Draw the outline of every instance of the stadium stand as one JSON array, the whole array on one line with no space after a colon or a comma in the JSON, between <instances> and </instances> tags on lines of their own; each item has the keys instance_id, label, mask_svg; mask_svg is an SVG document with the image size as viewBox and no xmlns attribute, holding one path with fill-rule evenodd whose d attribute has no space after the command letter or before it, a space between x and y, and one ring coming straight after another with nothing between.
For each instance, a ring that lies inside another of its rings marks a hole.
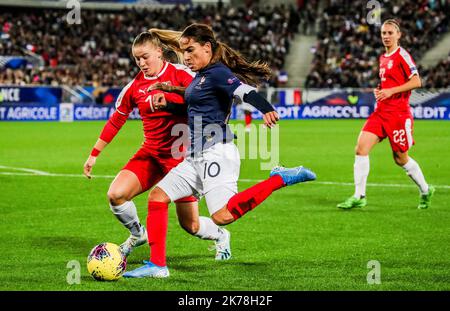
<instances>
[{"instance_id":1,"label":"stadium stand","mask_svg":"<svg viewBox=\"0 0 450 311\"><path fill-rule=\"evenodd\" d=\"M177 5L166 8L148 9L133 8L120 11L81 10L81 24L67 24L65 17L67 10L54 9L20 8L9 7L0 14L0 55L21 57L32 55L41 59L44 66L38 66L28 63L19 68L9 68L5 66L0 71L0 84L25 84L106 86L124 86L137 72L137 67L132 63L130 48L133 38L139 33L153 27L181 30L191 22L201 22L210 24L218 35L218 39L224 41L250 59L268 61L276 73L284 66L284 59L289 50L290 41L298 27L297 12L284 6L271 6L233 7L220 3L216 5L196 6ZM276 84L276 75L271 82Z\"/></svg>"},{"instance_id":2,"label":"stadium stand","mask_svg":"<svg viewBox=\"0 0 450 311\"><path fill-rule=\"evenodd\" d=\"M319 21L318 40L310 73L307 78L305 87L331 88L336 87L372 87L378 83L377 62L382 49L379 37L379 26L368 24L366 17L368 13L367 1L355 0L346 0L340 1L328 0L322 16ZM449 30L450 10L449 1L409 1L382 1L382 8L381 15L382 19L393 18L400 20L403 33L401 44L408 49L416 61L441 38L442 34ZM440 80L435 77L426 77L422 71L422 76L426 82L425 87L436 87L450 84L450 80ZM425 73L434 74L442 69L425 70Z\"/></svg>"},{"instance_id":3,"label":"stadium stand","mask_svg":"<svg viewBox=\"0 0 450 311\"><path fill-rule=\"evenodd\" d=\"M424 85L428 87L439 88L448 88L450 85L450 52L447 58L448 59L444 59L434 66L434 67L426 69L419 66L418 71L422 73Z\"/></svg>"}]
</instances>

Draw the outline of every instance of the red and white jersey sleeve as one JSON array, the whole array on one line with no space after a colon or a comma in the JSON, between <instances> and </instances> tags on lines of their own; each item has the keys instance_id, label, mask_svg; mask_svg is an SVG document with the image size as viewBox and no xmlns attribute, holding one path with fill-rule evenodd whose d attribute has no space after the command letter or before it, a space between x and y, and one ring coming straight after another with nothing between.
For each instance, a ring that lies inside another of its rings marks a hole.
<instances>
[{"instance_id":1,"label":"red and white jersey sleeve","mask_svg":"<svg viewBox=\"0 0 450 311\"><path fill-rule=\"evenodd\" d=\"M399 50L399 60L401 68L403 69L405 73L409 80L412 76L416 74L418 75L418 71L415 63L410 54L404 49L400 47Z\"/></svg>"},{"instance_id":2,"label":"red and white jersey sleeve","mask_svg":"<svg viewBox=\"0 0 450 311\"><path fill-rule=\"evenodd\" d=\"M100 134L99 138L108 143L114 138L125 123L127 121L129 114L133 109L135 105L134 105L132 93L134 81L133 80L123 88L116 101L116 111L112 114L107 122L104 126Z\"/></svg>"},{"instance_id":3,"label":"red and white jersey sleeve","mask_svg":"<svg viewBox=\"0 0 450 311\"><path fill-rule=\"evenodd\" d=\"M116 110L120 114L128 116L136 106L133 100L133 93L135 89L135 80L137 79L134 79L130 82L123 88L118 97L115 104Z\"/></svg>"},{"instance_id":4,"label":"red and white jersey sleeve","mask_svg":"<svg viewBox=\"0 0 450 311\"><path fill-rule=\"evenodd\" d=\"M180 85L181 86L187 87L192 81L195 76L195 73L190 70L187 66L180 64L172 64L174 67L176 71L176 79Z\"/></svg>"},{"instance_id":5,"label":"red and white jersey sleeve","mask_svg":"<svg viewBox=\"0 0 450 311\"><path fill-rule=\"evenodd\" d=\"M381 89L388 89L402 85L408 82L412 76L418 73L415 63L410 54L406 50L399 46L395 51L389 54L383 54L379 60L379 75L381 82ZM412 91L408 91L395 94L389 98L383 101L377 102L377 111L382 112L390 112L394 111L399 112L409 112L409 98Z\"/></svg>"},{"instance_id":6,"label":"red and white jersey sleeve","mask_svg":"<svg viewBox=\"0 0 450 311\"><path fill-rule=\"evenodd\" d=\"M187 67L183 65L179 64L174 64L170 63L167 68L166 79L168 78L168 80L163 82L169 84L177 86L187 87L192 81L195 74ZM184 100L183 96L174 93L170 93L164 92L165 97L166 101L177 104L184 104Z\"/></svg>"}]
</instances>

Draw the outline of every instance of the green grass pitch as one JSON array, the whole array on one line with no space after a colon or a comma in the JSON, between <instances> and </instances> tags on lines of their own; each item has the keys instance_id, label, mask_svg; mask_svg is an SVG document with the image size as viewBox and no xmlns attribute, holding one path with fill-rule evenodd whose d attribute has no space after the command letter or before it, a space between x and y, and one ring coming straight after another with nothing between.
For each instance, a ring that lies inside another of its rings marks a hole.
<instances>
[{"instance_id":1,"label":"green grass pitch","mask_svg":"<svg viewBox=\"0 0 450 311\"><path fill-rule=\"evenodd\" d=\"M393 163L388 141L376 146L371 155L371 169L367 194L368 206L360 210L340 211L335 205L352 194L354 147L363 120L303 120L280 122L280 163L286 166L304 165L313 169L318 175L317 181L281 189L268 198L263 204L228 228L232 233L232 261L215 262L213 252L208 251L209 241L202 241L185 233L178 225L174 207L169 208L168 261L171 276L167 279L120 279L116 282L97 282L89 275L86 268L86 258L92 246L105 241L121 243L128 235L110 212L105 196L112 178L135 152L142 141L141 122L129 121L113 142L99 157L93 173L100 176L89 181L81 176L84 162L105 122L49 123L26 122L18 123L0 122L0 203L1 223L0 290L270 290L450 290L450 122L434 121L415 121L415 145L409 153L420 165L429 183L436 185L436 192L430 210L417 210L418 190L402 170ZM242 160L240 190L268 176L268 171L259 170L260 159ZM80 284L68 284L66 278L71 269L66 266L72 259L82 264ZM128 260L128 269L137 268L148 255L148 245L135 250ZM367 284L367 275L371 270L367 263L377 259L381 268L381 284ZM135 199L141 220L145 222L147 193ZM56 175L37 175L23 168L51 173ZM207 211L202 201L200 214L207 215Z\"/></svg>"}]
</instances>

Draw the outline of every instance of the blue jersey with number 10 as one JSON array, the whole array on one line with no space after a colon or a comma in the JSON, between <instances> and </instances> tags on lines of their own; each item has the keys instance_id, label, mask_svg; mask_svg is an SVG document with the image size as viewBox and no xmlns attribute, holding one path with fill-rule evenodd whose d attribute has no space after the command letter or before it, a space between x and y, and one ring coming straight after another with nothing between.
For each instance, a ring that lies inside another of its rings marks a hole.
<instances>
[{"instance_id":1,"label":"blue jersey with number 10","mask_svg":"<svg viewBox=\"0 0 450 311\"><path fill-rule=\"evenodd\" d=\"M231 70L222 63L219 62L208 66L197 72L194 80L190 83L185 92L185 101L188 106L188 122L190 130L191 140L191 151L196 152L207 148L218 142L228 142L233 140L234 136L227 124L230 114L234 91L241 85L241 81L233 74Z\"/></svg>"}]
</instances>

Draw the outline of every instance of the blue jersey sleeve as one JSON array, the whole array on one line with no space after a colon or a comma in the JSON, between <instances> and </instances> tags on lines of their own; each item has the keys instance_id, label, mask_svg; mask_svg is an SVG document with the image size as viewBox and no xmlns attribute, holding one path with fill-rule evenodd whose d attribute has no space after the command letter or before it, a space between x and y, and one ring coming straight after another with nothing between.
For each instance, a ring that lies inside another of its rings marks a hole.
<instances>
[{"instance_id":1,"label":"blue jersey sleeve","mask_svg":"<svg viewBox=\"0 0 450 311\"><path fill-rule=\"evenodd\" d=\"M241 81L235 76L229 68L224 65L216 69L213 74L213 79L214 87L222 93L227 94L229 98L233 98L233 94L236 89L241 85Z\"/></svg>"}]
</instances>

